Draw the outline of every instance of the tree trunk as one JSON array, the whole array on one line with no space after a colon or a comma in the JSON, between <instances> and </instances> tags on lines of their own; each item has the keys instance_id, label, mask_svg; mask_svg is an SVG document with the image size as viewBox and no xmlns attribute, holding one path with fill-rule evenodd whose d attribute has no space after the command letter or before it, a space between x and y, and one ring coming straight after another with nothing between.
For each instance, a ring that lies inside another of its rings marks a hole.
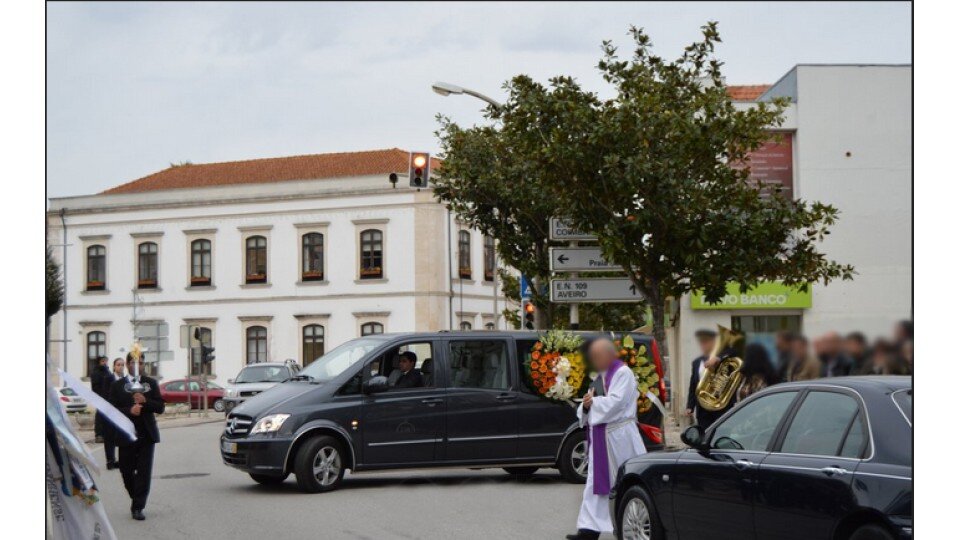
<instances>
[{"instance_id":1,"label":"tree trunk","mask_svg":"<svg viewBox=\"0 0 960 540\"><path fill-rule=\"evenodd\" d=\"M665 330L665 308L663 299L659 298L659 293L655 292L650 299L651 305L651 309L653 317L653 333L662 355L667 353L667 344Z\"/></svg>"}]
</instances>

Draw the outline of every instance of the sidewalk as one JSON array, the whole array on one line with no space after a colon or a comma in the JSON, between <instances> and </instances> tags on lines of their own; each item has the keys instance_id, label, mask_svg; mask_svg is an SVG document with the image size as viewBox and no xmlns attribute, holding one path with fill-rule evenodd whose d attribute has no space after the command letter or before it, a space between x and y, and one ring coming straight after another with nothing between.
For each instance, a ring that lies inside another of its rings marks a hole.
<instances>
[{"instance_id":1,"label":"sidewalk","mask_svg":"<svg viewBox=\"0 0 960 540\"><path fill-rule=\"evenodd\" d=\"M209 416L204 417L198 412L193 412L188 415L183 413L169 414L160 415L156 417L159 429L184 427L212 423L224 423L226 414L210 411ZM78 424L75 418L71 418L74 426L77 430L84 442L88 444L94 444L95 440L93 423L91 421L89 426L82 426Z\"/></svg>"}]
</instances>

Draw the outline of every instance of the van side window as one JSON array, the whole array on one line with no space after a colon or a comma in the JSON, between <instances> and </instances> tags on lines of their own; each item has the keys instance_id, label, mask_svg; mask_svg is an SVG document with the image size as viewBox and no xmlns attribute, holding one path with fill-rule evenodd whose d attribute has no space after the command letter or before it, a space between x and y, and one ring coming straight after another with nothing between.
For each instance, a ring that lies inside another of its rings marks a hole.
<instances>
[{"instance_id":1,"label":"van side window","mask_svg":"<svg viewBox=\"0 0 960 540\"><path fill-rule=\"evenodd\" d=\"M524 364L529 361L532 350L537 341L530 338L530 340L516 340L517 362L517 380L520 381L519 386L520 390L526 393L537 394L534 388L530 388L528 378L524 372Z\"/></svg>"},{"instance_id":2,"label":"van side window","mask_svg":"<svg viewBox=\"0 0 960 540\"><path fill-rule=\"evenodd\" d=\"M449 342L450 360L450 386L457 388L476 388L502 390L510 389L509 370L509 361L505 342L501 340L472 340L470 341L453 341Z\"/></svg>"},{"instance_id":3,"label":"van side window","mask_svg":"<svg viewBox=\"0 0 960 540\"><path fill-rule=\"evenodd\" d=\"M433 351L432 342L410 342L391 349L369 364L369 377L380 375L387 377L391 391L414 388L429 388L435 386ZM401 357L413 359L413 366L406 375L402 372Z\"/></svg>"}]
</instances>

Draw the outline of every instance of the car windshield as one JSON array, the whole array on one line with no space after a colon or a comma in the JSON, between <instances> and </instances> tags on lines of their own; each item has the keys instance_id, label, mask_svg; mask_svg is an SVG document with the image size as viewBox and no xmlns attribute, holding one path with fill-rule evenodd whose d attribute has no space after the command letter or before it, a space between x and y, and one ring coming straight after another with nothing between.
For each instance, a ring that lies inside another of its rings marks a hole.
<instances>
[{"instance_id":1,"label":"car windshield","mask_svg":"<svg viewBox=\"0 0 960 540\"><path fill-rule=\"evenodd\" d=\"M912 426L912 389L910 390L901 390L893 393L893 398L898 407L908 421Z\"/></svg>"},{"instance_id":2,"label":"car windshield","mask_svg":"<svg viewBox=\"0 0 960 540\"><path fill-rule=\"evenodd\" d=\"M289 378L290 374L289 370L283 366L248 366L242 369L235 381L237 383L281 382Z\"/></svg>"},{"instance_id":3,"label":"car windshield","mask_svg":"<svg viewBox=\"0 0 960 540\"><path fill-rule=\"evenodd\" d=\"M65 387L60 390L61 394L65 396L73 396L78 395L70 388Z\"/></svg>"},{"instance_id":4,"label":"car windshield","mask_svg":"<svg viewBox=\"0 0 960 540\"><path fill-rule=\"evenodd\" d=\"M305 375L316 381L329 381L360 360L369 352L384 342L382 338L365 337L353 340L340 345L311 363L301 371L299 375Z\"/></svg>"}]
</instances>

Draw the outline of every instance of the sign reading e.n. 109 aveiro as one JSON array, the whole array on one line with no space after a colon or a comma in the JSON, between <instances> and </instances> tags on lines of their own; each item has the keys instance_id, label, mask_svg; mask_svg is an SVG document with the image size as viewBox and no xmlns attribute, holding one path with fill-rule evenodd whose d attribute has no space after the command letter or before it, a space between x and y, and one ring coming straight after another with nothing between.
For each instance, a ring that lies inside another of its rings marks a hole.
<instances>
[{"instance_id":1,"label":"sign reading e.n. 109 aveiro","mask_svg":"<svg viewBox=\"0 0 960 540\"><path fill-rule=\"evenodd\" d=\"M728 283L726 295L714 304L708 303L701 290L691 294L691 309L698 310L779 309L806 309L812 307L812 292L809 287L807 291L801 291L798 286L788 286L775 282L763 282L741 293L739 283Z\"/></svg>"}]
</instances>

